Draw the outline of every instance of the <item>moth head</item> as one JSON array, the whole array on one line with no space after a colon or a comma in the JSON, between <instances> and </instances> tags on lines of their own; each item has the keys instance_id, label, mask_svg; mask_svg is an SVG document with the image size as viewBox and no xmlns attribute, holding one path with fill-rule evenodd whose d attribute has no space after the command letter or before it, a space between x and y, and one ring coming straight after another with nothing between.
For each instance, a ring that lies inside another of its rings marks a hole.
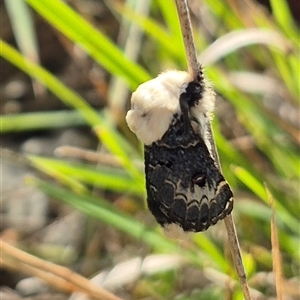
<instances>
[{"instance_id":1,"label":"moth head","mask_svg":"<svg viewBox=\"0 0 300 300\"><path fill-rule=\"evenodd\" d=\"M187 72L181 71L172 71L174 70L162 73L155 78L140 85L132 95L131 100L131 110L129 110L126 116L126 120L129 127L145 145L150 145L155 141L160 140L169 127L175 114L180 113L179 97L186 89L188 85L193 79Z\"/></svg>"}]
</instances>

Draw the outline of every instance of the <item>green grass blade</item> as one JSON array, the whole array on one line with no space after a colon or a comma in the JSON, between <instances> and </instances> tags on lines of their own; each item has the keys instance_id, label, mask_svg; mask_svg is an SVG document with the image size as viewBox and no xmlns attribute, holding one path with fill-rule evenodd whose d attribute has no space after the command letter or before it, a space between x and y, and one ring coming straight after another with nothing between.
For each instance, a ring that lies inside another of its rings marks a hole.
<instances>
[{"instance_id":1,"label":"green grass blade","mask_svg":"<svg viewBox=\"0 0 300 300\"><path fill-rule=\"evenodd\" d=\"M158 1L157 4L166 24L166 26L175 40L177 41L181 41L182 45L182 50L184 54L183 40L182 37L181 29L179 21L177 14L177 9L175 3L175 2L162 1Z\"/></svg>"},{"instance_id":2,"label":"green grass blade","mask_svg":"<svg viewBox=\"0 0 300 300\"><path fill-rule=\"evenodd\" d=\"M158 251L172 253L176 253L183 256L188 261L201 268L203 267L203 262L201 259L197 250L193 251L181 247L175 242L167 239L157 232L150 229L138 221L113 207L113 205L102 199L86 195L77 195L69 190L58 187L37 179L31 178L29 182L35 185L49 195L83 212L88 215L117 229L126 234L144 242Z\"/></svg>"},{"instance_id":3,"label":"green grass blade","mask_svg":"<svg viewBox=\"0 0 300 300\"><path fill-rule=\"evenodd\" d=\"M260 228L265 231L269 238L270 233L268 227L270 222L271 216L271 211L270 207L260 202L256 202L252 200L243 199L242 201L235 201L235 209L236 213L241 215L240 219L244 217L241 216L246 216L250 217L253 221L256 220L259 222L262 221L266 226ZM295 228L292 233L287 230L285 222L283 218L278 218L277 223L278 227L280 230L279 235L280 233L280 242L283 248L294 257L298 257L298 254L296 250L299 243L299 225ZM254 232L257 229L253 228ZM277 214L281 213L277 211Z\"/></svg>"},{"instance_id":4,"label":"green grass blade","mask_svg":"<svg viewBox=\"0 0 300 300\"><path fill-rule=\"evenodd\" d=\"M98 30L97 30L87 22L69 6L63 2L58 0L27 0L28 4L49 22L70 39L75 42L81 45L87 53L106 69L111 73L122 77L133 90L137 85L149 79L149 76L143 68L127 59L119 49L103 34Z\"/></svg>"},{"instance_id":5,"label":"green grass blade","mask_svg":"<svg viewBox=\"0 0 300 300\"><path fill-rule=\"evenodd\" d=\"M71 190L75 192L80 194L84 194L88 192L88 190L85 185L84 185L78 181L80 180L75 179L74 177L70 177L69 175L64 174L50 165L45 164L44 162L33 156L28 156L29 162L30 160L31 165L40 171L45 173L58 181L62 183Z\"/></svg>"},{"instance_id":6,"label":"green grass blade","mask_svg":"<svg viewBox=\"0 0 300 300\"><path fill-rule=\"evenodd\" d=\"M135 180L130 177L123 171L119 169L114 168L110 168L102 166L97 167L85 164L76 163L70 162L63 160L53 159L29 155L28 157L34 165L48 174L51 175L55 172L55 175L59 174L68 178L73 179L80 182L88 185L92 185L107 190L118 192L125 194L131 194L143 197L145 196L145 189L143 185L138 185Z\"/></svg>"},{"instance_id":7,"label":"green grass blade","mask_svg":"<svg viewBox=\"0 0 300 300\"><path fill-rule=\"evenodd\" d=\"M73 91L65 86L64 84L43 68L25 58L17 51L9 45L4 41L0 39L0 47L1 51L0 55L5 59L32 77L36 79L45 84L50 91L62 100L63 100L66 105L71 106L75 108L81 113L88 123L93 127L104 122L101 117L97 114L95 110L87 104L83 98Z\"/></svg>"},{"instance_id":8,"label":"green grass blade","mask_svg":"<svg viewBox=\"0 0 300 300\"><path fill-rule=\"evenodd\" d=\"M237 177L256 195L265 203L269 205L268 199L267 196L264 185L257 180L253 175L246 170L240 167L233 167L233 170ZM299 223L286 209L280 202L276 201L276 205L275 206L278 213L279 218L284 222L289 229L293 232L297 231L299 224Z\"/></svg>"},{"instance_id":9,"label":"green grass blade","mask_svg":"<svg viewBox=\"0 0 300 300\"><path fill-rule=\"evenodd\" d=\"M83 98L73 91L65 86L64 84L44 69L25 58L18 52L1 39L0 42L1 56L31 76L44 83L48 89L60 98L67 105L77 109L85 119L87 123L94 127L97 125L98 130L96 132L104 145L114 154L119 157L121 162L128 172L139 182L143 182L143 177L133 164L124 149L124 145L126 145L126 149L130 148L129 144L115 131L111 128L109 123L104 120L91 106L87 104Z\"/></svg>"},{"instance_id":10,"label":"green grass blade","mask_svg":"<svg viewBox=\"0 0 300 300\"><path fill-rule=\"evenodd\" d=\"M201 235L200 234L194 236L193 240L197 246L205 252L207 256L208 256L212 259L211 260L215 262L221 270L225 273L229 270L229 266L228 262L224 256L217 247L205 234Z\"/></svg>"},{"instance_id":11,"label":"green grass blade","mask_svg":"<svg viewBox=\"0 0 300 300\"><path fill-rule=\"evenodd\" d=\"M1 116L0 120L1 124L0 129L0 133L31 131L61 128L72 126L81 125L87 125L86 121L78 111L62 110L63 111L39 112L13 114Z\"/></svg>"},{"instance_id":12,"label":"green grass blade","mask_svg":"<svg viewBox=\"0 0 300 300\"><path fill-rule=\"evenodd\" d=\"M288 3L288 1L284 0L270 0L270 4L272 9L272 12L274 16L278 23L284 31L286 35L293 39L297 43L298 38L299 40L299 35L296 34L296 27L294 21L293 22L294 19L291 13Z\"/></svg>"},{"instance_id":13,"label":"green grass blade","mask_svg":"<svg viewBox=\"0 0 300 300\"><path fill-rule=\"evenodd\" d=\"M137 24L163 49L163 53L174 60L179 64L185 63L184 51L182 39L180 40L175 38L161 25L159 23L148 17L145 17L136 13L128 8L129 7L116 7L116 10L121 14L127 16L128 19Z\"/></svg>"},{"instance_id":14,"label":"green grass blade","mask_svg":"<svg viewBox=\"0 0 300 300\"><path fill-rule=\"evenodd\" d=\"M22 0L15 0L13 1L9 0L5 0L5 5L7 9L10 19L14 33L14 36L20 49L24 55L34 61L38 61L38 43L36 37L35 30L32 17L29 9L26 3Z\"/></svg>"}]
</instances>

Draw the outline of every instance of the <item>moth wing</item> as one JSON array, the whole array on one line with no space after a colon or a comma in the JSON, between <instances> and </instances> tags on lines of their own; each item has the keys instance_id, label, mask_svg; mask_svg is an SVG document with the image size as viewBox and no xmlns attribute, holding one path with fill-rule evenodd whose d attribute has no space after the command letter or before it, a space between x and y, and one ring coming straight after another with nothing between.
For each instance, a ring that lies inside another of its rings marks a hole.
<instances>
[{"instance_id":1,"label":"moth wing","mask_svg":"<svg viewBox=\"0 0 300 300\"><path fill-rule=\"evenodd\" d=\"M155 144L145 149L146 183L148 197L147 200L149 208L159 223L163 226L174 223L182 227L184 231L202 231L207 229L211 225L222 219L231 212L233 205L233 196L229 186L215 164L204 142L201 141L196 143L190 143L186 147L174 148Z\"/></svg>"}]
</instances>

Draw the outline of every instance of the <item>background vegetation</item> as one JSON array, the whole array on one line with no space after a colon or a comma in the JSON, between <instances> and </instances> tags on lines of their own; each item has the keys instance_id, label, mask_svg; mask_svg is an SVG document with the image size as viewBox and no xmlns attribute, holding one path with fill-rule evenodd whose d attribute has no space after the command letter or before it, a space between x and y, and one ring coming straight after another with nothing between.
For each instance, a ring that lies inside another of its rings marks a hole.
<instances>
[{"instance_id":1,"label":"background vegetation","mask_svg":"<svg viewBox=\"0 0 300 300\"><path fill-rule=\"evenodd\" d=\"M91 130L98 139L98 162L23 153L29 165L47 176L38 176L28 181L53 198L88 215L88 223L85 227L85 246L80 249L76 258L69 264L55 257L56 261L89 276L105 267L111 268L117 263L137 256L142 257L160 253L177 254L186 259L183 265L174 263L173 268L167 270L163 268L151 275L140 274L134 281L112 290L127 299L242 299L226 243L226 233L222 222L205 232L191 236L191 241L180 243L165 238L145 207L144 173L140 165L143 159L142 147L128 129L124 121L130 94L138 85L166 69L186 69L186 59L174 1L106 1L102 2L43 0L9 1L5 1L18 49L1 39L1 57L31 77L37 101L41 98L54 97L63 102L65 108L4 114L1 119L1 131L6 140L13 133L15 137L64 128L82 126ZM272 275L273 265L270 222L271 218L270 197L275 200L275 214L281 253L285 299L298 299L299 261L299 128L299 32L286 0L270 0L270 11L253 1L203 1L190 1L196 45L207 76L217 92L217 107L213 127L224 175L232 187L235 197L234 215L250 285L254 290L255 299L276 299L275 284ZM90 100L87 92L82 92L75 84L71 90L66 79L73 74L66 69L49 71L39 61L37 20L41 18L49 22L65 52L64 59L75 62L82 71L82 81L89 81L89 89L95 89L99 98L99 103ZM109 240L117 234L118 251L110 252L105 242L100 254L92 258L100 268L82 272L80 266L85 259L99 221L102 239ZM35 255L43 257L42 253L35 249ZM267 186L272 196L267 194ZM107 15L100 12L103 8ZM107 163L112 160L114 165Z\"/></svg>"}]
</instances>

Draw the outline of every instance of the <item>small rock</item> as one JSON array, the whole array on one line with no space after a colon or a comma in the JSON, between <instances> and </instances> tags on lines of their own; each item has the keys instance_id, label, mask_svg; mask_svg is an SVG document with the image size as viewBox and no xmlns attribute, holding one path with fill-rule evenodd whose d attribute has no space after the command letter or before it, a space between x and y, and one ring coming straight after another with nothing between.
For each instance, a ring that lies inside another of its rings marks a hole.
<instances>
[{"instance_id":1,"label":"small rock","mask_svg":"<svg viewBox=\"0 0 300 300\"><path fill-rule=\"evenodd\" d=\"M18 283L15 288L22 296L26 296L38 294L45 293L49 291L49 287L45 282L40 279L36 277L29 277L18 282Z\"/></svg>"}]
</instances>

